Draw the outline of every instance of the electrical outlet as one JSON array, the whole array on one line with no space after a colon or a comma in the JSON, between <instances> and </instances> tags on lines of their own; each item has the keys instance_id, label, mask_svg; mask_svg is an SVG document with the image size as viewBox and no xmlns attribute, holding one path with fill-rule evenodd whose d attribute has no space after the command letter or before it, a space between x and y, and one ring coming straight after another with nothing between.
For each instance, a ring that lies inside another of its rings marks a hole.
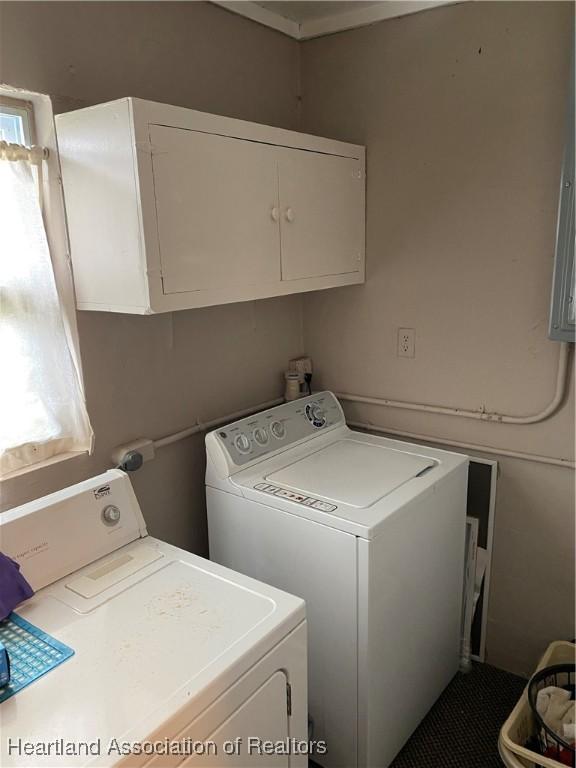
<instances>
[{"instance_id":1,"label":"electrical outlet","mask_svg":"<svg viewBox=\"0 0 576 768\"><path fill-rule=\"evenodd\" d=\"M401 357L414 358L415 356L415 330L411 328L398 328L397 347L397 356Z\"/></svg>"},{"instance_id":2,"label":"electrical outlet","mask_svg":"<svg viewBox=\"0 0 576 768\"><path fill-rule=\"evenodd\" d=\"M304 382L304 373L312 374L312 361L310 357L303 357L289 360L289 372L297 372L300 376L300 380Z\"/></svg>"}]
</instances>

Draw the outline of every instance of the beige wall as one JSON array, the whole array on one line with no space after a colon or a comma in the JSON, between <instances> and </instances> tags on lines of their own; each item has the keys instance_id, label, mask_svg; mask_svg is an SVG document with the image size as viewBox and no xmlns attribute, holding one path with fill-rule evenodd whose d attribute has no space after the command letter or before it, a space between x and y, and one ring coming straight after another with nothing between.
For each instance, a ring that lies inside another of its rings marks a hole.
<instances>
[{"instance_id":1,"label":"beige wall","mask_svg":"<svg viewBox=\"0 0 576 768\"><path fill-rule=\"evenodd\" d=\"M368 145L368 278L365 286L315 293L305 299L305 336L322 384L335 390L522 414L539 410L552 396L558 345L545 340L562 138L562 111L567 85L571 11L569 3L469 3L434 10L301 44L205 3L0 3L0 81L52 94L60 111L129 94L291 128L298 127L299 61L301 53L304 130ZM149 317L79 313L79 324L89 406L96 433L95 456L42 470L4 486L2 504L9 507L105 469L113 446L142 435L154 437L279 395L285 359L302 351L301 298L292 297ZM490 605L489 660L506 668L527 672L548 639L573 635L573 475L565 469L503 458L500 468L492 599ZM202 435L164 449L133 478L151 532L185 547L205 551ZM566 457L573 455L573 400L551 420L532 427L513 427L378 408L348 408L351 414L386 426L451 439ZM418 351L413 361L395 357L397 327L415 327Z\"/></svg>"},{"instance_id":2,"label":"beige wall","mask_svg":"<svg viewBox=\"0 0 576 768\"><path fill-rule=\"evenodd\" d=\"M206 3L18 2L0 4L0 81L52 95L59 110L132 95L289 128L296 127L298 116L298 44L291 39ZM197 419L209 419L280 396L283 389L282 372L288 359L301 351L301 297L290 297L147 317L79 312L79 330L89 410L96 435L95 456L46 468L3 485L2 506L9 507L102 471L110 465L110 449L138 436L157 437L193 425ZM161 450L155 459L132 477L151 533L202 553L206 548L203 434Z\"/></svg>"},{"instance_id":3,"label":"beige wall","mask_svg":"<svg viewBox=\"0 0 576 768\"><path fill-rule=\"evenodd\" d=\"M71 107L101 102L129 95L289 128L297 128L299 52L297 43L288 37L205 2L0 2L0 77L7 83L59 97Z\"/></svg>"},{"instance_id":4,"label":"beige wall","mask_svg":"<svg viewBox=\"0 0 576 768\"><path fill-rule=\"evenodd\" d=\"M540 411L553 396L559 345L548 341L546 335L570 50L572 11L570 3L479 2L442 8L303 43L302 50L302 126L305 130L367 145L367 283L363 286L314 294L305 298L305 339L324 386L353 393L521 415ZM574 537L573 474L570 470L510 459L501 459L496 521L493 582L489 613L488 660L513 670L527 673L548 640L574 636ZM535 426L508 426L386 408L352 406L347 411L361 420L430 436L560 457L574 456L574 408L572 398L554 418ZM416 358L396 357L397 327L416 329Z\"/></svg>"}]
</instances>

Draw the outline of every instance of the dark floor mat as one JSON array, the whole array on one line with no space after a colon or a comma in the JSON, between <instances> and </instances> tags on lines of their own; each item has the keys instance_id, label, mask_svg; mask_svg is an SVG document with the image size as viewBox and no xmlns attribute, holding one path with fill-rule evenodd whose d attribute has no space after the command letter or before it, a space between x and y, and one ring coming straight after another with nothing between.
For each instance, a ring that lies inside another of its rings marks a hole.
<instances>
[{"instance_id":1,"label":"dark floor mat","mask_svg":"<svg viewBox=\"0 0 576 768\"><path fill-rule=\"evenodd\" d=\"M469 674L458 673L394 761L391 768L502 768L497 747L499 730L514 706L526 684L527 680L489 666L477 664Z\"/></svg>"}]
</instances>

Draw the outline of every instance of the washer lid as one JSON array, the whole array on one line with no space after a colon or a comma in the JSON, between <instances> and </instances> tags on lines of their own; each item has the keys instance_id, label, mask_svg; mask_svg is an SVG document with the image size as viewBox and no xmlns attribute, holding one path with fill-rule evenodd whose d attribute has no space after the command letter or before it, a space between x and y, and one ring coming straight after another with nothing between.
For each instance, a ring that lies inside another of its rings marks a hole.
<instances>
[{"instance_id":1,"label":"washer lid","mask_svg":"<svg viewBox=\"0 0 576 768\"><path fill-rule=\"evenodd\" d=\"M410 480L421 474L428 468L437 465L433 459L375 444L352 439L343 439L330 444L326 447L268 475L266 479L271 483L292 489L313 496L317 496L360 508L369 506Z\"/></svg>"}]
</instances>

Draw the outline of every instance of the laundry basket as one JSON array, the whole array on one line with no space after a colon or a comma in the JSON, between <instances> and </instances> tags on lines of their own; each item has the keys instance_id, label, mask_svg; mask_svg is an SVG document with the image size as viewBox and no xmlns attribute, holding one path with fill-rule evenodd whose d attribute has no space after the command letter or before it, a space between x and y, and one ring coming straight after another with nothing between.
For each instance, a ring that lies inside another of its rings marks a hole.
<instances>
[{"instance_id":1,"label":"laundry basket","mask_svg":"<svg viewBox=\"0 0 576 768\"><path fill-rule=\"evenodd\" d=\"M550 728L538 712L536 704L539 691L551 686L572 691L573 696L576 674L574 661L545 667L535 673L528 684L528 698L536 725L540 752L558 760L561 764L576 768L576 754L575 745Z\"/></svg>"},{"instance_id":2,"label":"laundry basket","mask_svg":"<svg viewBox=\"0 0 576 768\"><path fill-rule=\"evenodd\" d=\"M527 685L520 699L501 729L498 743L500 755L505 765L509 768L566 768L566 764L540 754L530 749L525 745L536 737L539 729L529 702L529 685ZM576 656L576 645L563 641L551 643L538 664L536 672L552 666L574 663Z\"/></svg>"}]
</instances>

